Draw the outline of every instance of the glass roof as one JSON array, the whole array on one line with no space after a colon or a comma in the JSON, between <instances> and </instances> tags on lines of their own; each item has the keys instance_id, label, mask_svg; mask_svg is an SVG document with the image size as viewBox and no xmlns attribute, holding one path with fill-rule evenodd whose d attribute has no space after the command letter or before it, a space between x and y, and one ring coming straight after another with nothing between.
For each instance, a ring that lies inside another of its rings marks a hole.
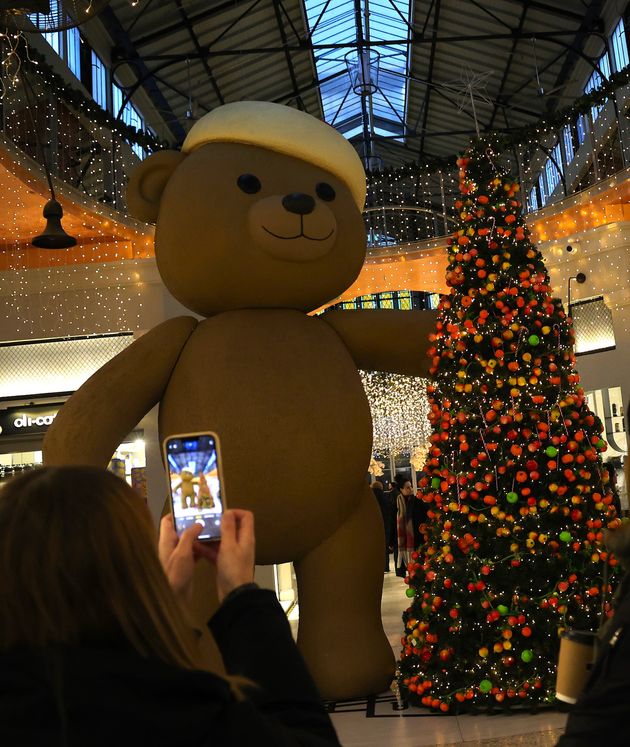
<instances>
[{"instance_id":1,"label":"glass roof","mask_svg":"<svg viewBox=\"0 0 630 747\"><path fill-rule=\"evenodd\" d=\"M364 50L364 74L359 80L370 85L371 94L365 97L368 126L375 134L385 136L404 136L407 104L407 78L409 66L410 44L404 43L375 47ZM347 64L360 67L356 46L313 51L318 78L325 120L348 138L363 134L363 125L361 96L354 92ZM355 11L355 0L304 0L308 25L313 45L356 43L358 37ZM411 0L359 0L361 8L361 26L364 40L383 41L409 38L411 21Z\"/></svg>"}]
</instances>

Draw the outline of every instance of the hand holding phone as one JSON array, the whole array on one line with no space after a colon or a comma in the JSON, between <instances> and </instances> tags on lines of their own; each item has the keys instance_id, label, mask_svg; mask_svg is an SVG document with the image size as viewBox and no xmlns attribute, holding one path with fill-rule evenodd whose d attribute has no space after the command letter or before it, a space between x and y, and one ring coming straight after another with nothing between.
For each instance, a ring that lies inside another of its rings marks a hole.
<instances>
[{"instance_id":1,"label":"hand holding phone","mask_svg":"<svg viewBox=\"0 0 630 747\"><path fill-rule=\"evenodd\" d=\"M161 519L158 543L158 554L160 562L175 595L181 600L187 603L192 602L193 578L195 559L194 547L198 536L202 531L202 527L196 524L184 531L181 537L178 537L174 527L172 514L168 514Z\"/></svg>"},{"instance_id":2,"label":"hand holding phone","mask_svg":"<svg viewBox=\"0 0 630 747\"><path fill-rule=\"evenodd\" d=\"M194 433L169 436L164 443L164 455L168 474L171 503L175 530L178 536L182 536L185 530L197 524L202 527L198 537L199 541L218 541L221 536L221 521L225 503L218 436L213 433Z\"/></svg>"},{"instance_id":3,"label":"hand holding phone","mask_svg":"<svg viewBox=\"0 0 630 747\"><path fill-rule=\"evenodd\" d=\"M244 584L252 583L254 579L255 549L254 518L253 512L237 509L226 511L223 518L222 538L216 562L217 572L217 588L220 603L233 590Z\"/></svg>"},{"instance_id":4,"label":"hand holding phone","mask_svg":"<svg viewBox=\"0 0 630 747\"><path fill-rule=\"evenodd\" d=\"M160 561L174 593L183 601L189 603L192 598L195 559L202 557L216 564L217 574L217 589L220 603L233 590L244 584L251 583L254 579L255 548L254 519L252 512L240 509L226 510L223 519L223 535L220 545L216 543L202 545L195 541L202 530L198 524L186 529L180 539L175 532L172 515L164 516L161 521L158 549Z\"/></svg>"}]
</instances>

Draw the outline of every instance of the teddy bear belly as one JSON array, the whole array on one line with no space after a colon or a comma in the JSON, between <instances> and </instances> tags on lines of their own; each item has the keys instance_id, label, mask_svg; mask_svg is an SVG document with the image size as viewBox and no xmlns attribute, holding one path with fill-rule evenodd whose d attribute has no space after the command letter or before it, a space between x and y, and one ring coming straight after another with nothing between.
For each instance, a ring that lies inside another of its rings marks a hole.
<instances>
[{"instance_id":1,"label":"teddy bear belly","mask_svg":"<svg viewBox=\"0 0 630 747\"><path fill-rule=\"evenodd\" d=\"M369 407L354 363L337 334L323 321L295 311L260 310L227 312L200 323L186 345L171 378L160 409L160 435L212 431L219 435L227 505L254 510L256 521L258 563L282 562L298 558L329 535L345 520L359 500L365 482L371 451L372 432Z\"/></svg>"}]
</instances>

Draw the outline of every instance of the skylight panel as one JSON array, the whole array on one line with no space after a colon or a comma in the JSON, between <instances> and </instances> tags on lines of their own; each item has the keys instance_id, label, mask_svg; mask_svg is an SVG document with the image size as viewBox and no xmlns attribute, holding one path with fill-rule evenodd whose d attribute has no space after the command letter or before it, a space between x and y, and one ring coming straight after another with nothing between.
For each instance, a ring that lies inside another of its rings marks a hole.
<instances>
[{"instance_id":1,"label":"skylight panel","mask_svg":"<svg viewBox=\"0 0 630 747\"><path fill-rule=\"evenodd\" d=\"M356 45L358 37L354 0L304 0L307 21L313 45L340 44L339 48L315 50L314 57L317 75L320 80L336 73L343 73L331 81L325 81L319 86L325 119L349 139L364 132L361 96L353 90L347 63L360 67ZM367 125L376 135L404 137L407 108L410 43L406 42L365 48L363 69L367 72L361 80L369 82L371 93L365 96L368 121ZM411 31L411 0L361 0L361 33L365 41L379 42L409 38Z\"/></svg>"}]
</instances>

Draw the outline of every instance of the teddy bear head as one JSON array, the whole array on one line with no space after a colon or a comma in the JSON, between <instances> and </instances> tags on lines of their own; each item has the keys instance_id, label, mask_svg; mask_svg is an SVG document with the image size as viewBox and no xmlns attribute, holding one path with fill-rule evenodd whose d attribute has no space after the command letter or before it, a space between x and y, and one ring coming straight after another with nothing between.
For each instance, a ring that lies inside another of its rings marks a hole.
<instances>
[{"instance_id":1,"label":"teddy bear head","mask_svg":"<svg viewBox=\"0 0 630 747\"><path fill-rule=\"evenodd\" d=\"M365 229L361 212L365 195L365 173L355 149L332 127L300 111L267 102L240 102L217 108L198 121L187 136L181 152L161 151L149 157L133 171L128 188L128 207L136 217L156 223L155 249L159 272L167 288L183 305L203 316L229 310L248 308L286 308L311 311L341 295L355 280L364 261L366 245Z\"/></svg>"}]
</instances>

